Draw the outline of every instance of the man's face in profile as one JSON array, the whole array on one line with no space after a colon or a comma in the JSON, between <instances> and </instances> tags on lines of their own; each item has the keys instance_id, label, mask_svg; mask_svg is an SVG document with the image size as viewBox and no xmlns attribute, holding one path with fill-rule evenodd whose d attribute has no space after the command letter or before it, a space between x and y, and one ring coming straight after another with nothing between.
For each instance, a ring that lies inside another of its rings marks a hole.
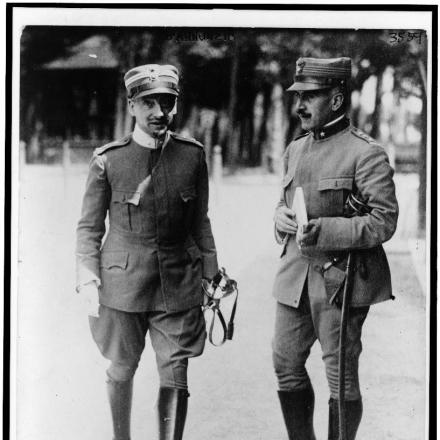
<instances>
[{"instance_id":1,"label":"man's face in profile","mask_svg":"<svg viewBox=\"0 0 440 440\"><path fill-rule=\"evenodd\" d=\"M309 131L321 128L322 127L329 122L334 119L334 112L332 109L332 97L331 90L327 89L321 89L323 90L300 91L295 92L295 110L300 118L301 122L301 127L305 130Z\"/></svg>"},{"instance_id":2,"label":"man's face in profile","mask_svg":"<svg viewBox=\"0 0 440 440\"><path fill-rule=\"evenodd\" d=\"M173 95L164 93L162 94L154 94L128 100L130 114L135 117L137 123L142 130L153 137L161 137L166 131L173 119L172 111L174 108L176 101L176 97Z\"/></svg>"}]
</instances>

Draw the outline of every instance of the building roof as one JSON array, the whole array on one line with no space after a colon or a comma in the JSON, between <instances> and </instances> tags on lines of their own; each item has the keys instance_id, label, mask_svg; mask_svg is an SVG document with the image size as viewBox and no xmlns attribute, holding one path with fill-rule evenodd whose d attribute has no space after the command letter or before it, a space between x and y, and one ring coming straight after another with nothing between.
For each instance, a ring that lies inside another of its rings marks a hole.
<instances>
[{"instance_id":1,"label":"building roof","mask_svg":"<svg viewBox=\"0 0 440 440\"><path fill-rule=\"evenodd\" d=\"M56 59L43 65L42 68L47 70L64 69L112 69L117 67L119 63L112 49L110 40L108 37L101 35L95 35L81 42L69 49L69 53L67 56Z\"/></svg>"}]
</instances>

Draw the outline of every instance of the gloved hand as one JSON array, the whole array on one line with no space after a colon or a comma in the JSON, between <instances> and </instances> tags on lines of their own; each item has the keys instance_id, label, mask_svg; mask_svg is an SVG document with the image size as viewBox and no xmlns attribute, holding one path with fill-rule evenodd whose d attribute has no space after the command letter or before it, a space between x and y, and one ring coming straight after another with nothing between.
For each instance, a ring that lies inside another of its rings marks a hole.
<instances>
[{"instance_id":1,"label":"gloved hand","mask_svg":"<svg viewBox=\"0 0 440 440\"><path fill-rule=\"evenodd\" d=\"M208 304L211 299L206 293L210 288L212 280L211 280L207 278L202 278L203 297L203 301L202 306L204 307Z\"/></svg>"},{"instance_id":2,"label":"gloved hand","mask_svg":"<svg viewBox=\"0 0 440 440\"><path fill-rule=\"evenodd\" d=\"M293 235L297 233L298 227L296 220L296 216L293 210L285 206L281 206L276 209L274 217L274 221L278 232L289 234Z\"/></svg>"},{"instance_id":3,"label":"gloved hand","mask_svg":"<svg viewBox=\"0 0 440 440\"><path fill-rule=\"evenodd\" d=\"M94 280L82 286L79 291L79 295L81 295L85 310L89 316L95 317L99 317L99 294L97 282Z\"/></svg>"},{"instance_id":4,"label":"gloved hand","mask_svg":"<svg viewBox=\"0 0 440 440\"><path fill-rule=\"evenodd\" d=\"M300 248L315 245L317 242L319 234L321 227L321 218L311 220L305 225L301 228L299 228L296 237L296 241Z\"/></svg>"}]
</instances>

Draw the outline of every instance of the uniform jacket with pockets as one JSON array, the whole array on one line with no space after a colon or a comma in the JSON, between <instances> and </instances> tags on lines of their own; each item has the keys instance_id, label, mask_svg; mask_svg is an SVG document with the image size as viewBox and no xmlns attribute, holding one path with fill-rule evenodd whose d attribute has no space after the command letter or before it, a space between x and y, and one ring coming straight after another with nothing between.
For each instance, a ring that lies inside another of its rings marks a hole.
<instances>
[{"instance_id":1,"label":"uniform jacket with pockets","mask_svg":"<svg viewBox=\"0 0 440 440\"><path fill-rule=\"evenodd\" d=\"M151 302L152 289L159 285L161 307L168 311L177 311L191 308L202 303L201 276L212 278L218 269L215 245L208 216L208 177L204 151L202 145L196 141L169 132L159 159L150 174L143 159L145 148L137 144L130 136L95 150L91 163L82 208L82 213L77 230L77 286L82 285L94 278L100 282L100 303L116 309L131 312L142 311L158 305ZM106 227L107 213L109 227L103 243Z\"/></svg>"},{"instance_id":2,"label":"uniform jacket with pockets","mask_svg":"<svg viewBox=\"0 0 440 440\"><path fill-rule=\"evenodd\" d=\"M281 197L278 206L284 205L291 207L296 187L302 186L309 220L321 217L321 228L316 245L299 249L294 236L286 236L283 240L276 234L283 248L279 269L275 280L273 292L278 301L294 307L298 306L304 283L308 282L309 294L326 298L324 279L320 269L324 263L339 255L342 251L355 250L354 282L351 302L352 306L366 306L392 298L390 271L382 243L390 239L395 230L398 216L398 207L393 179L393 172L384 149L366 134L350 125L347 120L344 128L330 136L316 139L309 133L292 142L287 148L284 158L284 174ZM349 218L344 216L344 203L351 192L358 194L366 201L372 211L368 214Z\"/></svg>"}]
</instances>

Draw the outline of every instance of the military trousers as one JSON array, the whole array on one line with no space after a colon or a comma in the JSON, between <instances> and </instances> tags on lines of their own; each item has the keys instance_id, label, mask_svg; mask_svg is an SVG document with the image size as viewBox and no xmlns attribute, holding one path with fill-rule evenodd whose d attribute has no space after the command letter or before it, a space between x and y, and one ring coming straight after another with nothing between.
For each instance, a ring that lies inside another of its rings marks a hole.
<instances>
[{"instance_id":1,"label":"military trousers","mask_svg":"<svg viewBox=\"0 0 440 440\"><path fill-rule=\"evenodd\" d=\"M100 305L98 318L89 317L90 326L93 337L102 355L112 362L106 374L115 381L123 381L130 380L134 375L144 349L146 335L149 331L152 346L155 352L161 387L187 389L187 375L188 359L202 354L204 348L206 336L206 329L204 317L200 306L195 307L188 310L176 312L155 311L145 312L126 312Z\"/></svg>"},{"instance_id":2,"label":"military trousers","mask_svg":"<svg viewBox=\"0 0 440 440\"><path fill-rule=\"evenodd\" d=\"M326 299L309 295L306 281L301 297L299 307L295 308L278 302L276 310L275 330L272 343L274 367L280 391L294 391L303 389L311 386L310 380L305 365L310 353L311 348L317 339L320 342L331 398L338 399L338 381L339 340L341 316L341 309L334 305L330 305ZM361 397L358 372L359 357L362 350L361 335L362 327L369 310L369 306L365 307L350 308L347 328L346 345L345 400L356 400Z\"/></svg>"}]
</instances>

